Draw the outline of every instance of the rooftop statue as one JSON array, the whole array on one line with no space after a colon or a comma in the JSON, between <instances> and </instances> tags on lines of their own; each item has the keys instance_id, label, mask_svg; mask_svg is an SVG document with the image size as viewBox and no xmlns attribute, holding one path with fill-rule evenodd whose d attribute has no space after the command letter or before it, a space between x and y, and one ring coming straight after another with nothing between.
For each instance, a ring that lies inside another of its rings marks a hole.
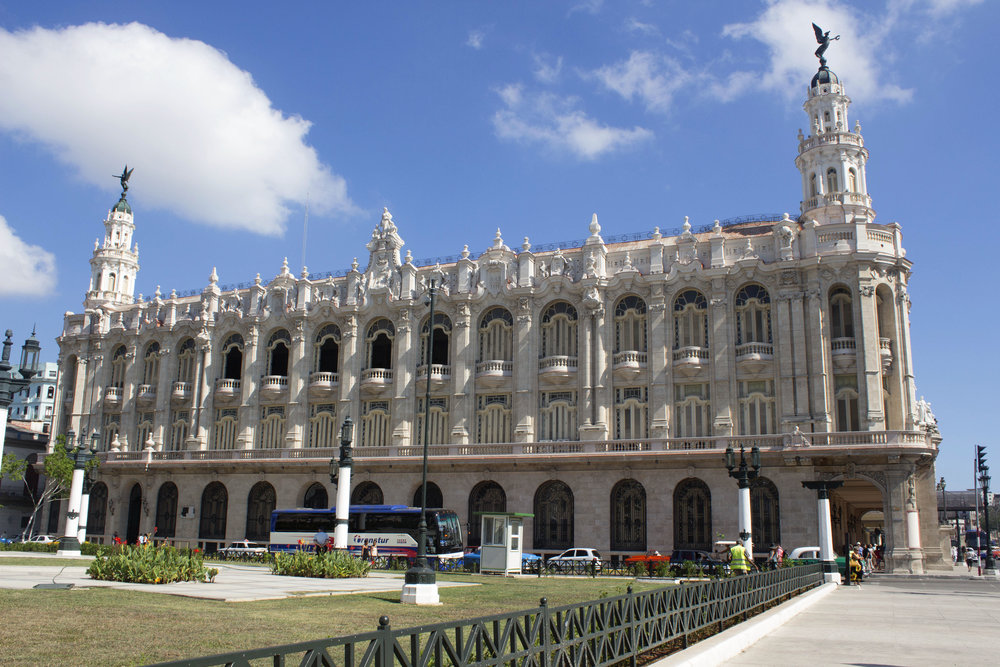
<instances>
[{"instance_id":1,"label":"rooftop statue","mask_svg":"<svg viewBox=\"0 0 1000 667\"><path fill-rule=\"evenodd\" d=\"M832 41L840 39L840 34L832 38L830 36L830 30L825 32L817 25L814 23L812 24L815 33L816 39L820 46L815 52L816 57L819 58L821 68L826 66L826 59L824 58L824 54Z\"/></svg>"},{"instance_id":2,"label":"rooftop statue","mask_svg":"<svg viewBox=\"0 0 1000 667\"><path fill-rule=\"evenodd\" d=\"M121 185L123 198L128 189L128 181L134 169L130 170L126 164L121 175L114 175L115 178L119 178Z\"/></svg>"}]
</instances>

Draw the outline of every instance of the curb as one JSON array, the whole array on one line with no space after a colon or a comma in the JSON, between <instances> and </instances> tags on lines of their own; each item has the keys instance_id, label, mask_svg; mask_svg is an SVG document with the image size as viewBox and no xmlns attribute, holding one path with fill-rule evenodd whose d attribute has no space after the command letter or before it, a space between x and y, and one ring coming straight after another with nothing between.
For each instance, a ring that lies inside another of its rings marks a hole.
<instances>
[{"instance_id":1,"label":"curb","mask_svg":"<svg viewBox=\"0 0 1000 667\"><path fill-rule=\"evenodd\" d=\"M776 608L770 610L751 619L677 653L652 663L651 667L703 667L723 664L819 601L837 589L839 585L834 583L826 583Z\"/></svg>"}]
</instances>

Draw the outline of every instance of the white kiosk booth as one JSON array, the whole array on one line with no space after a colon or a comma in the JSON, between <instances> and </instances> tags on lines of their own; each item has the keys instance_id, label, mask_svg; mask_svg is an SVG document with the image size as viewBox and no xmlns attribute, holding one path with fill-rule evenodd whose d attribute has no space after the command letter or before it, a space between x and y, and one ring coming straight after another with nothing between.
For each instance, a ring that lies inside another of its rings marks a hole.
<instances>
[{"instance_id":1,"label":"white kiosk booth","mask_svg":"<svg viewBox=\"0 0 1000 667\"><path fill-rule=\"evenodd\" d=\"M516 574L521 573L523 527L524 519L535 516L529 513L483 512L481 516L481 529L480 569L481 573Z\"/></svg>"}]
</instances>

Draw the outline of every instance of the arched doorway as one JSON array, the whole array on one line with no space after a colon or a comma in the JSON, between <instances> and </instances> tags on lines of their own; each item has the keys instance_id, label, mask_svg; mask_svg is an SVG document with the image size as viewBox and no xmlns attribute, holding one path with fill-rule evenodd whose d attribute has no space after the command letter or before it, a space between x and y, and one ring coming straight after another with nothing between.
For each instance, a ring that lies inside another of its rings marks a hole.
<instances>
[{"instance_id":1,"label":"arched doorway","mask_svg":"<svg viewBox=\"0 0 1000 667\"><path fill-rule=\"evenodd\" d=\"M224 485L219 482L212 482L205 489L202 495L199 534L199 538L203 540L225 540L227 524L228 494Z\"/></svg>"},{"instance_id":2,"label":"arched doorway","mask_svg":"<svg viewBox=\"0 0 1000 667\"><path fill-rule=\"evenodd\" d=\"M303 502L303 507L314 509L325 509L330 508L327 490L321 483L313 483L307 489L304 495Z\"/></svg>"},{"instance_id":3,"label":"arched doorway","mask_svg":"<svg viewBox=\"0 0 1000 667\"><path fill-rule=\"evenodd\" d=\"M276 494L272 485L267 482L262 481L257 483L252 487L248 496L245 535L245 539L260 542L269 540L271 512L275 509L276 501Z\"/></svg>"},{"instance_id":4,"label":"arched doorway","mask_svg":"<svg viewBox=\"0 0 1000 667\"><path fill-rule=\"evenodd\" d=\"M574 496L569 486L560 480L552 480L541 485L536 492L533 505L534 515L533 549L563 550L573 546L574 534Z\"/></svg>"},{"instance_id":5,"label":"arched doorway","mask_svg":"<svg viewBox=\"0 0 1000 667\"><path fill-rule=\"evenodd\" d=\"M506 512L507 502L505 491L499 484L493 481L484 481L477 484L470 492L468 506L467 543L469 547L481 546L481 512Z\"/></svg>"},{"instance_id":6,"label":"arched doorway","mask_svg":"<svg viewBox=\"0 0 1000 667\"><path fill-rule=\"evenodd\" d=\"M610 501L611 531L611 549L619 551L646 551L646 493L642 484L633 479L626 479L618 482L612 490Z\"/></svg>"},{"instance_id":7,"label":"arched doorway","mask_svg":"<svg viewBox=\"0 0 1000 667\"><path fill-rule=\"evenodd\" d=\"M750 492L751 508L751 527L753 544L755 553L761 552L773 545L777 545L781 542L780 519L780 507L778 489L772 481L764 477L758 477L751 482Z\"/></svg>"},{"instance_id":8,"label":"arched doorway","mask_svg":"<svg viewBox=\"0 0 1000 667\"><path fill-rule=\"evenodd\" d=\"M688 477L680 482L674 491L674 549L710 551L712 546L711 494L708 486L703 480Z\"/></svg>"},{"instance_id":9,"label":"arched doorway","mask_svg":"<svg viewBox=\"0 0 1000 667\"><path fill-rule=\"evenodd\" d=\"M92 486L89 496L89 507L87 521L87 531L89 535L100 536L104 535L106 528L106 517L107 511L108 489L106 485L102 482L97 482Z\"/></svg>"},{"instance_id":10,"label":"arched doorway","mask_svg":"<svg viewBox=\"0 0 1000 667\"><path fill-rule=\"evenodd\" d=\"M891 554L894 544L894 537L891 530L886 530L884 491L870 479L859 477L844 479L842 487L830 491L830 507L834 549L837 554L842 556L846 545L855 543L882 545L886 560L887 572L892 570ZM905 519L905 507L900 507L898 517ZM900 531L904 530L905 520L897 522ZM898 536L901 545L905 543L905 535L901 533Z\"/></svg>"},{"instance_id":11,"label":"arched doorway","mask_svg":"<svg viewBox=\"0 0 1000 667\"><path fill-rule=\"evenodd\" d=\"M143 503L141 484L135 483L130 490L127 521L126 536L126 541L133 544L137 543L140 532L140 527Z\"/></svg>"},{"instance_id":12,"label":"arched doorway","mask_svg":"<svg viewBox=\"0 0 1000 667\"><path fill-rule=\"evenodd\" d=\"M379 505L384 503L382 489L376 484L367 480L358 485L353 491L351 495L351 505Z\"/></svg>"},{"instance_id":13,"label":"arched doorway","mask_svg":"<svg viewBox=\"0 0 1000 667\"><path fill-rule=\"evenodd\" d=\"M156 536L162 538L175 538L178 496L178 490L174 482L167 482L160 486L157 499L156 516Z\"/></svg>"},{"instance_id":14,"label":"arched doorway","mask_svg":"<svg viewBox=\"0 0 1000 667\"><path fill-rule=\"evenodd\" d=\"M443 508L443 495L438 485L432 482L427 482L427 487L426 508ZM413 502L413 507L420 507L422 498L421 485L418 485L414 493Z\"/></svg>"}]
</instances>

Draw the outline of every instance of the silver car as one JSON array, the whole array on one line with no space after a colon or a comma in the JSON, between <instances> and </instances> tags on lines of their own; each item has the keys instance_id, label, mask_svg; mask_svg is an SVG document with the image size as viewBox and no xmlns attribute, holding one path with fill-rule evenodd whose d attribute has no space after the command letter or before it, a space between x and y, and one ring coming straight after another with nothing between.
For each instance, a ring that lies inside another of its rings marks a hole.
<instances>
[{"instance_id":1,"label":"silver car","mask_svg":"<svg viewBox=\"0 0 1000 667\"><path fill-rule=\"evenodd\" d=\"M561 571L573 571L571 570L583 571L593 564L595 571L601 572L601 559L599 554L596 549L590 548L571 548L556 556L551 558L546 562L546 566L554 570Z\"/></svg>"}]
</instances>

